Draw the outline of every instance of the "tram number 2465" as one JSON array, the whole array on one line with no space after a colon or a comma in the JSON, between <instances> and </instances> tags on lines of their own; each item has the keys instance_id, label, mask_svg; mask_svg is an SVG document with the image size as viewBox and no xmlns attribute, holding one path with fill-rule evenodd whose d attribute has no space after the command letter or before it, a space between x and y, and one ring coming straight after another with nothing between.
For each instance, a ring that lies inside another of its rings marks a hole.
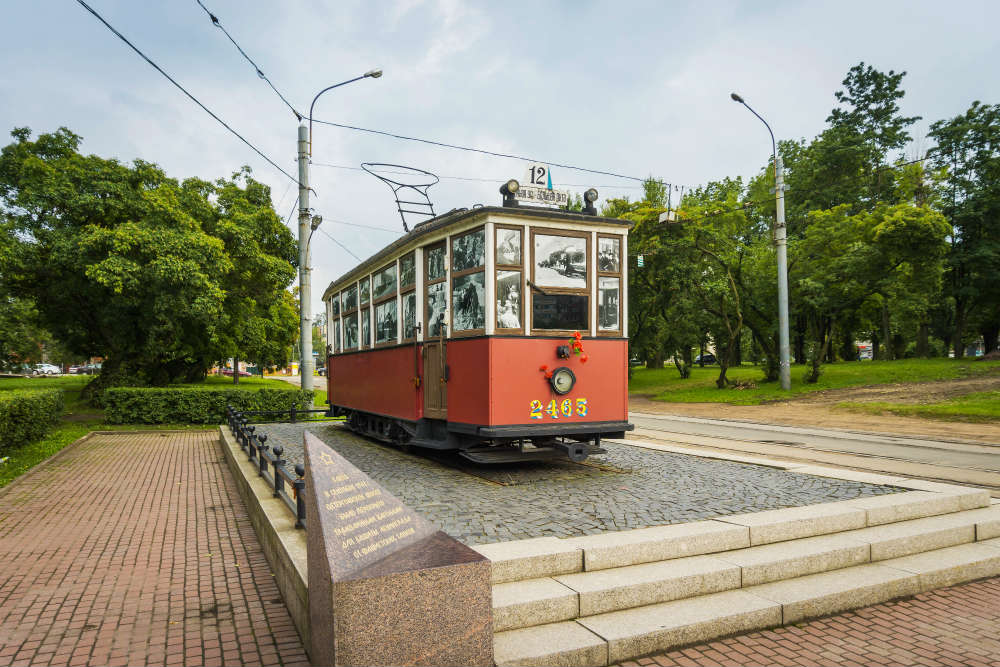
<instances>
[{"instance_id":1,"label":"tram number 2465","mask_svg":"<svg viewBox=\"0 0 1000 667\"><path fill-rule=\"evenodd\" d=\"M546 407L540 400L531 400L530 405L530 415L531 419L542 419L546 417L553 419L558 419L561 417L571 417L575 415L581 417L585 417L589 411L588 401L585 397L574 399L565 399L559 403L557 400L551 400Z\"/></svg>"}]
</instances>

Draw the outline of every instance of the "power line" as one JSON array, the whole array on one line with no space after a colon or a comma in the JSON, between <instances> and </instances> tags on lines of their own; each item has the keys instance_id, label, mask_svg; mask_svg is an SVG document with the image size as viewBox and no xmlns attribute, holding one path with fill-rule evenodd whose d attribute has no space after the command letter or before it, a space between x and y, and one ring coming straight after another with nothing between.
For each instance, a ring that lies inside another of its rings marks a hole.
<instances>
[{"instance_id":1,"label":"power line","mask_svg":"<svg viewBox=\"0 0 1000 667\"><path fill-rule=\"evenodd\" d=\"M385 136L398 139L417 142L447 148L499 157L539 163L584 172L610 176L635 181L643 182L648 179L607 171L596 170L568 164L554 162L511 154L507 154L471 147L452 144L431 140L407 136L384 131L337 123L317 119L313 119L313 122L335 127Z\"/></svg>"},{"instance_id":2,"label":"power line","mask_svg":"<svg viewBox=\"0 0 1000 667\"><path fill-rule=\"evenodd\" d=\"M263 72L257 64L250 58L236 41L224 27L219 20L200 0L195 0L198 4L206 13L209 17L212 23L221 30L237 49L240 53L253 67L258 77L264 80L292 112L296 117L300 121L304 118L277 89L268 77Z\"/></svg>"},{"instance_id":3,"label":"power line","mask_svg":"<svg viewBox=\"0 0 1000 667\"><path fill-rule=\"evenodd\" d=\"M601 185L570 183L560 183L560 187L587 187L617 189L642 189L642 186L635 186L613 185L609 184ZM482 178L454 176L439 176L440 179L476 182L499 183L505 183L510 179ZM361 168L345 165L338 165L326 163L312 162L311 164L315 166L356 171L366 171ZM405 175L409 172L403 172L387 170L378 170L378 173Z\"/></svg>"},{"instance_id":4,"label":"power line","mask_svg":"<svg viewBox=\"0 0 1000 667\"><path fill-rule=\"evenodd\" d=\"M108 28L113 33L131 48L149 64L166 78L175 86L213 118L275 168L294 182L298 183L298 179L291 175L257 148L198 100L174 79L126 38L83 0L76 1Z\"/></svg>"},{"instance_id":5,"label":"power line","mask_svg":"<svg viewBox=\"0 0 1000 667\"><path fill-rule=\"evenodd\" d=\"M322 227L318 227L317 229L357 260L359 262L363 261L359 257L346 246L324 230Z\"/></svg>"}]
</instances>

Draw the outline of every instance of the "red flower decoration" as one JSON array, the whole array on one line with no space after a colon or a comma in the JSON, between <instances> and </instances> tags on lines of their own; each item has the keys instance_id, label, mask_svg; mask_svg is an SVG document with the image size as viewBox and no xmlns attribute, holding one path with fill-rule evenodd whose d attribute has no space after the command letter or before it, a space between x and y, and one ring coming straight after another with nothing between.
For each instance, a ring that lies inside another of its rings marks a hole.
<instances>
[{"instance_id":1,"label":"red flower decoration","mask_svg":"<svg viewBox=\"0 0 1000 667\"><path fill-rule=\"evenodd\" d=\"M548 367L548 366L544 364L539 367L540 372L541 371L547 371Z\"/></svg>"},{"instance_id":2,"label":"red flower decoration","mask_svg":"<svg viewBox=\"0 0 1000 667\"><path fill-rule=\"evenodd\" d=\"M546 379L551 379L553 375L553 372L549 371L545 371L544 375Z\"/></svg>"},{"instance_id":3,"label":"red flower decoration","mask_svg":"<svg viewBox=\"0 0 1000 667\"><path fill-rule=\"evenodd\" d=\"M578 331L574 333L574 338L578 341L580 341L582 337L581 333Z\"/></svg>"},{"instance_id":4,"label":"red flower decoration","mask_svg":"<svg viewBox=\"0 0 1000 667\"><path fill-rule=\"evenodd\" d=\"M580 359L581 363L585 363L588 361L589 357L585 354L583 354Z\"/></svg>"}]
</instances>

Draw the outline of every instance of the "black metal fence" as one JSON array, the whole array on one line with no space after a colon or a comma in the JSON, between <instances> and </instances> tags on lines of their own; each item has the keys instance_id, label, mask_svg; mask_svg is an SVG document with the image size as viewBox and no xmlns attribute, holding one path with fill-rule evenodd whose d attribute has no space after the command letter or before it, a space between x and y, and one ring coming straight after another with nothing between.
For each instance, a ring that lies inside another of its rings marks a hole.
<instances>
[{"instance_id":1,"label":"black metal fence","mask_svg":"<svg viewBox=\"0 0 1000 667\"><path fill-rule=\"evenodd\" d=\"M304 495L305 483L304 478L305 470L303 464L296 464L294 468L295 478L286 468L287 461L281 458L284 450L281 445L267 446L267 434L257 434L255 425L249 423L249 416L288 415L293 423L302 413L319 412L326 412L322 410L297 410L293 407L290 411L272 411L238 412L231 406L227 406L227 421L230 429L249 461L254 462L259 476L265 480L273 490L273 496L281 499L296 517L295 528L305 528L305 506ZM300 419L298 421L319 421L315 419ZM289 497L288 488L293 493Z\"/></svg>"},{"instance_id":2,"label":"black metal fence","mask_svg":"<svg viewBox=\"0 0 1000 667\"><path fill-rule=\"evenodd\" d=\"M293 423L302 422L327 421L342 421L343 418L333 418L329 416L329 411L322 409L303 409L292 406L289 410L269 411L240 411L241 416L247 419L248 423L289 422ZM231 405L227 407L229 411L235 410Z\"/></svg>"}]
</instances>

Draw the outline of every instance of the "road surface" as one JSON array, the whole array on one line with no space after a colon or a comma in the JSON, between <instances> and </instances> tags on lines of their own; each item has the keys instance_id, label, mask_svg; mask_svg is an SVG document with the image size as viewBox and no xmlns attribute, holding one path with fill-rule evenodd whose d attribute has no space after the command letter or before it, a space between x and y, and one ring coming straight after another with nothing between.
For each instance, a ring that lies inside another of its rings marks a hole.
<instances>
[{"instance_id":1,"label":"road surface","mask_svg":"<svg viewBox=\"0 0 1000 667\"><path fill-rule=\"evenodd\" d=\"M711 449L770 455L788 459L809 461L983 486L1000 492L1000 444L985 444L954 440L943 440L842 430L783 426L742 421L673 416L633 412L629 418L636 428L628 437L658 440Z\"/></svg>"}]
</instances>

